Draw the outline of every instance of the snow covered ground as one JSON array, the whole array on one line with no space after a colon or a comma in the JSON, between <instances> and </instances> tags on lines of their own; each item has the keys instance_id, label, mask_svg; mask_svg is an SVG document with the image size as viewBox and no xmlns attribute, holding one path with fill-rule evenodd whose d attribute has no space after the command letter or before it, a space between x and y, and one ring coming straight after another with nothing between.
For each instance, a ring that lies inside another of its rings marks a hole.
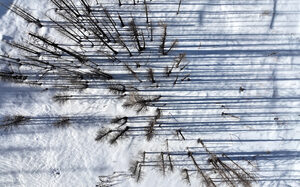
<instances>
[{"instance_id":1,"label":"snow covered ground","mask_svg":"<svg viewBox=\"0 0 300 187\"><path fill-rule=\"evenodd\" d=\"M118 177L117 186L147 186L176 187L189 185L181 179L180 169L163 176L161 171L150 167L146 168L141 181L137 183L127 175L130 162L139 156L139 152L157 152L166 151L166 138L170 149L175 152L194 149L196 139L201 138L208 148L214 152L226 153L242 160L242 165L257 174L257 182L252 186L300 186L299 147L300 123L300 62L300 1L294 0L202 0L182 0L180 14L176 14L178 6L178 0L153 0L148 2L150 19L157 21L161 20L168 24L168 38L180 40L174 52L186 54L187 70L190 74L191 81L179 84L173 89L161 89L160 93L164 102L168 103L163 112L162 131L149 143L144 136L131 136L113 145L106 142L98 142L94 141L98 128L108 125L110 119L118 115L135 116L134 112L130 112L122 107L120 102L103 88L89 88L81 92L71 91L66 93L77 96L63 104L55 103L52 98L56 94L55 90L44 91L44 87L31 86L0 81L0 117L11 115L22 115L31 117L29 124L9 131L0 130L0 186L31 186L35 187L46 186L94 186L99 182L98 175L110 175L114 172L126 172ZM28 30L36 30L58 40L58 36L49 28L38 29L9 11L5 13L3 8L0 8L0 40L23 40ZM46 0L15 0L16 3L25 7L41 20L46 19L46 15L53 6ZM117 0L101 0L101 4L109 10L117 9L130 12L134 15L143 15L143 4L136 5L137 9L123 9L116 6ZM71 126L67 128L56 128L51 125L62 115L70 118ZM0 53L8 52L12 54L19 54L16 50L12 49L2 42L0 46ZM186 140L178 143L173 127L180 128ZM200 186L199 176L195 172L191 174L191 186ZM160 37L161 31L156 29L156 37ZM1 0L0 2L8 4L9 1Z\"/></svg>"}]
</instances>

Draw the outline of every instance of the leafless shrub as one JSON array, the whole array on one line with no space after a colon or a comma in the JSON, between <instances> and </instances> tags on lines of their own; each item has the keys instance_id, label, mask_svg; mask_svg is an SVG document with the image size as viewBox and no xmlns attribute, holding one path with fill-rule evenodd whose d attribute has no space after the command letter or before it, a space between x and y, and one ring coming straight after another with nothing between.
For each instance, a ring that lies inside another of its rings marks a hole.
<instances>
[{"instance_id":1,"label":"leafless shrub","mask_svg":"<svg viewBox=\"0 0 300 187\"><path fill-rule=\"evenodd\" d=\"M141 96L137 93L133 92L135 93L132 93L128 96L126 101L124 102L123 107L127 108L131 108L135 109L137 113L147 110L149 106L152 106L152 103L157 102L161 97L162 96L148 97L146 98Z\"/></svg>"},{"instance_id":2,"label":"leafless shrub","mask_svg":"<svg viewBox=\"0 0 300 187\"><path fill-rule=\"evenodd\" d=\"M176 133L178 137L180 136L184 141L185 139L185 138L182 133L182 131L183 130L179 129L175 131L177 132Z\"/></svg>"},{"instance_id":3,"label":"leafless shrub","mask_svg":"<svg viewBox=\"0 0 300 187\"><path fill-rule=\"evenodd\" d=\"M185 53L180 53L182 54L178 54L180 55L174 59L176 60L174 60L176 65L174 66L177 68L179 68L180 63L182 62L186 55Z\"/></svg>"},{"instance_id":4,"label":"leafless shrub","mask_svg":"<svg viewBox=\"0 0 300 187\"><path fill-rule=\"evenodd\" d=\"M159 49L162 54L162 55L166 55L165 50L165 46L167 34L167 24L163 23L161 23L161 24L163 31L162 37L161 39L161 43L159 47Z\"/></svg>"},{"instance_id":5,"label":"leafless shrub","mask_svg":"<svg viewBox=\"0 0 300 187\"><path fill-rule=\"evenodd\" d=\"M174 167L172 161L171 156L168 152L167 156L168 154L168 158L170 170L172 173L174 171Z\"/></svg>"},{"instance_id":6,"label":"leafless shrub","mask_svg":"<svg viewBox=\"0 0 300 187\"><path fill-rule=\"evenodd\" d=\"M89 86L88 81L84 80L80 79L82 78L76 77L71 77L71 79L69 80L72 85L73 85L75 89L77 89L81 91L88 88Z\"/></svg>"},{"instance_id":7,"label":"leafless shrub","mask_svg":"<svg viewBox=\"0 0 300 187\"><path fill-rule=\"evenodd\" d=\"M241 119L239 117L229 113L223 112L222 111L221 116L227 117L231 117L237 119Z\"/></svg>"},{"instance_id":8,"label":"leafless shrub","mask_svg":"<svg viewBox=\"0 0 300 187\"><path fill-rule=\"evenodd\" d=\"M161 152L160 157L161 162L161 166L163 173L164 176L165 174L166 168L165 167L165 163L164 154L165 153Z\"/></svg>"},{"instance_id":9,"label":"leafless shrub","mask_svg":"<svg viewBox=\"0 0 300 187\"><path fill-rule=\"evenodd\" d=\"M149 68L147 72L148 72L148 78L150 82L154 84L155 83L156 83L155 79L154 78L154 72L152 68Z\"/></svg>"},{"instance_id":10,"label":"leafless shrub","mask_svg":"<svg viewBox=\"0 0 300 187\"><path fill-rule=\"evenodd\" d=\"M113 76L100 70L101 69L95 69L91 70L91 72L83 74L88 78L96 79L107 80L112 80L113 78Z\"/></svg>"},{"instance_id":11,"label":"leafless shrub","mask_svg":"<svg viewBox=\"0 0 300 187\"><path fill-rule=\"evenodd\" d=\"M118 0L119 6L122 6L121 0Z\"/></svg>"},{"instance_id":12,"label":"leafless shrub","mask_svg":"<svg viewBox=\"0 0 300 187\"><path fill-rule=\"evenodd\" d=\"M90 69L91 74L92 74L97 77L104 78L102 79L108 80L112 79L112 76L106 73L105 73L98 68L96 64L87 59L87 57L81 53L80 53L69 48L63 47L60 45L43 36L38 35L38 34L30 32L29 35L37 40L39 40L45 44L50 46L56 49L57 50L61 51L76 59L82 65Z\"/></svg>"},{"instance_id":13,"label":"leafless shrub","mask_svg":"<svg viewBox=\"0 0 300 187\"><path fill-rule=\"evenodd\" d=\"M162 114L161 109L157 108L156 111L156 113L153 119L150 120L148 126L145 128L146 132L147 141L149 141L153 138L154 134L155 126L157 122L157 120L161 118Z\"/></svg>"},{"instance_id":14,"label":"leafless shrub","mask_svg":"<svg viewBox=\"0 0 300 187\"><path fill-rule=\"evenodd\" d=\"M184 65L180 67L180 71L184 70L188 65L190 63L188 63L184 64Z\"/></svg>"},{"instance_id":15,"label":"leafless shrub","mask_svg":"<svg viewBox=\"0 0 300 187\"><path fill-rule=\"evenodd\" d=\"M176 38L172 43L170 47L164 54L167 55L173 48L177 46L178 42L178 41Z\"/></svg>"},{"instance_id":16,"label":"leafless shrub","mask_svg":"<svg viewBox=\"0 0 300 187\"><path fill-rule=\"evenodd\" d=\"M134 161L133 160L130 164L130 168L129 170L130 172L132 177L136 179L137 183L138 182L142 179L143 171L142 173L142 168L145 164L146 156L146 152L141 152L140 151L138 160ZM140 160L142 161L137 161Z\"/></svg>"},{"instance_id":17,"label":"leafless shrub","mask_svg":"<svg viewBox=\"0 0 300 187\"><path fill-rule=\"evenodd\" d=\"M245 88L241 87L239 89L239 93L241 93L245 91Z\"/></svg>"},{"instance_id":18,"label":"leafless shrub","mask_svg":"<svg viewBox=\"0 0 300 187\"><path fill-rule=\"evenodd\" d=\"M61 119L60 119L53 124L54 127L63 128L69 127L71 125L70 118L68 117L61 117Z\"/></svg>"},{"instance_id":19,"label":"leafless shrub","mask_svg":"<svg viewBox=\"0 0 300 187\"><path fill-rule=\"evenodd\" d=\"M234 161L224 153L223 152L222 157L223 157L227 159L233 163L234 165L235 166L242 171L241 177L237 177L240 179L241 179L241 183L245 185L243 186L251 186L251 182L256 181L256 176L252 174L251 174L248 172Z\"/></svg>"},{"instance_id":20,"label":"leafless shrub","mask_svg":"<svg viewBox=\"0 0 300 187\"><path fill-rule=\"evenodd\" d=\"M129 31L131 32L133 41L135 41L138 51L140 52L144 50L145 50L145 45L146 45L144 36L143 31L138 29L134 20L133 18L131 22L130 20L129 27Z\"/></svg>"},{"instance_id":21,"label":"leafless shrub","mask_svg":"<svg viewBox=\"0 0 300 187\"><path fill-rule=\"evenodd\" d=\"M101 141L102 140L106 137L111 133L114 132L110 129L107 129L103 128L99 130L98 129L97 134L95 138L96 141Z\"/></svg>"},{"instance_id":22,"label":"leafless shrub","mask_svg":"<svg viewBox=\"0 0 300 187\"><path fill-rule=\"evenodd\" d=\"M122 18L118 12L118 17L120 21L121 25L121 27L124 27L125 25ZM121 0L119 0L119 1L120 1Z\"/></svg>"},{"instance_id":23,"label":"leafless shrub","mask_svg":"<svg viewBox=\"0 0 300 187\"><path fill-rule=\"evenodd\" d=\"M161 43L159 47L159 51L160 51L162 55L166 55L177 45L178 41L177 39L173 41L170 47L166 52L165 47L166 47L167 31L167 24L165 23L161 23L161 24L163 31L162 37L161 39Z\"/></svg>"},{"instance_id":24,"label":"leafless shrub","mask_svg":"<svg viewBox=\"0 0 300 187\"><path fill-rule=\"evenodd\" d=\"M132 174L132 177L136 179L136 182L140 182L142 177L142 165L139 161L135 161L131 163L130 169L129 169Z\"/></svg>"},{"instance_id":25,"label":"leafless shrub","mask_svg":"<svg viewBox=\"0 0 300 187\"><path fill-rule=\"evenodd\" d=\"M137 176L136 175L138 171L139 161L132 161L130 164L129 170L133 176Z\"/></svg>"},{"instance_id":26,"label":"leafless shrub","mask_svg":"<svg viewBox=\"0 0 300 187\"><path fill-rule=\"evenodd\" d=\"M117 42L126 49L129 54L129 56L133 56L129 48L120 35L118 33L117 38Z\"/></svg>"},{"instance_id":27,"label":"leafless shrub","mask_svg":"<svg viewBox=\"0 0 300 187\"><path fill-rule=\"evenodd\" d=\"M208 150L208 149L204 143L201 139L198 139L197 142L200 143L205 150L208 154L209 156L208 163L212 165L214 170L215 171L220 175L224 182L231 186L237 186L236 182L246 187L250 187L251 186L251 182L255 181L255 177L253 176L241 167L231 159L225 154L221 155L226 158L233 163L233 166L227 164L223 161L215 154Z\"/></svg>"},{"instance_id":28,"label":"leafless shrub","mask_svg":"<svg viewBox=\"0 0 300 187\"><path fill-rule=\"evenodd\" d=\"M164 68L164 72L167 78L168 77L169 77L171 72L169 68L169 66L167 66Z\"/></svg>"},{"instance_id":29,"label":"leafless shrub","mask_svg":"<svg viewBox=\"0 0 300 187\"><path fill-rule=\"evenodd\" d=\"M126 71L127 69L129 73L130 72L134 78L138 80L139 82L143 82L139 77L137 74L128 64L124 63L124 65L126 69Z\"/></svg>"},{"instance_id":30,"label":"leafless shrub","mask_svg":"<svg viewBox=\"0 0 300 187\"><path fill-rule=\"evenodd\" d=\"M166 77L169 77L171 74L175 66L175 63L173 63L173 64L170 68L167 66L165 67L165 71Z\"/></svg>"},{"instance_id":31,"label":"leafless shrub","mask_svg":"<svg viewBox=\"0 0 300 187\"><path fill-rule=\"evenodd\" d=\"M148 1L144 0L144 4L146 17L146 23L149 23L148 10L147 2Z\"/></svg>"},{"instance_id":32,"label":"leafless shrub","mask_svg":"<svg viewBox=\"0 0 300 187\"><path fill-rule=\"evenodd\" d=\"M176 84L178 79L178 75L177 75L173 83L173 86L177 85Z\"/></svg>"},{"instance_id":33,"label":"leafless shrub","mask_svg":"<svg viewBox=\"0 0 300 187\"><path fill-rule=\"evenodd\" d=\"M179 0L178 6L177 15L178 15L180 11L180 7L182 2L182 0Z\"/></svg>"},{"instance_id":34,"label":"leafless shrub","mask_svg":"<svg viewBox=\"0 0 300 187\"><path fill-rule=\"evenodd\" d=\"M149 141L153 138L154 134L155 119L154 121L154 119L150 121L146 129L146 133L147 141Z\"/></svg>"},{"instance_id":35,"label":"leafless shrub","mask_svg":"<svg viewBox=\"0 0 300 187\"><path fill-rule=\"evenodd\" d=\"M124 129L119 132L114 137L109 140L110 145L111 144L113 144L117 143L117 140L123 136L124 136L127 131L128 131L130 127L128 126L127 125Z\"/></svg>"},{"instance_id":36,"label":"leafless shrub","mask_svg":"<svg viewBox=\"0 0 300 187\"><path fill-rule=\"evenodd\" d=\"M193 163L197 170L197 171L201 176L204 181L206 186L209 187L214 186L212 187L216 187L215 183L213 182L211 178L204 173L203 169L201 169L193 155L193 153L189 151L188 154L188 155L192 160Z\"/></svg>"},{"instance_id":37,"label":"leafless shrub","mask_svg":"<svg viewBox=\"0 0 300 187\"><path fill-rule=\"evenodd\" d=\"M109 91L114 94L120 95L125 93L126 91L126 87L122 84L113 84L109 86L108 87Z\"/></svg>"},{"instance_id":38,"label":"leafless shrub","mask_svg":"<svg viewBox=\"0 0 300 187\"><path fill-rule=\"evenodd\" d=\"M128 120L128 117L126 116L124 117L117 117L111 120L111 123L114 124L119 124L119 128L120 127L126 124Z\"/></svg>"},{"instance_id":39,"label":"leafless shrub","mask_svg":"<svg viewBox=\"0 0 300 187\"><path fill-rule=\"evenodd\" d=\"M27 117L20 115L14 115L12 116L8 115L7 117L6 115L2 121L2 125L0 125L0 128L6 130L4 131L11 130L15 127L17 128L18 127L22 125L23 125L31 119L28 117Z\"/></svg>"},{"instance_id":40,"label":"leafless shrub","mask_svg":"<svg viewBox=\"0 0 300 187\"><path fill-rule=\"evenodd\" d=\"M182 169L181 171L183 176L184 181L185 181L190 185L191 184L190 179L189 172L188 174L188 169L184 168L186 169Z\"/></svg>"},{"instance_id":41,"label":"leafless shrub","mask_svg":"<svg viewBox=\"0 0 300 187\"><path fill-rule=\"evenodd\" d=\"M153 25L151 20L149 25L150 29L150 41L153 41Z\"/></svg>"},{"instance_id":42,"label":"leafless shrub","mask_svg":"<svg viewBox=\"0 0 300 187\"><path fill-rule=\"evenodd\" d=\"M20 83L24 82L27 78L27 76L21 75L21 74L10 71L8 72L0 72L0 80L7 81L11 82Z\"/></svg>"},{"instance_id":43,"label":"leafless shrub","mask_svg":"<svg viewBox=\"0 0 300 187\"><path fill-rule=\"evenodd\" d=\"M59 103L59 104L63 104L67 102L72 96L68 95L56 94L58 95L53 96L53 101Z\"/></svg>"},{"instance_id":44,"label":"leafless shrub","mask_svg":"<svg viewBox=\"0 0 300 187\"><path fill-rule=\"evenodd\" d=\"M186 81L184 80L190 81L190 74L188 74L182 78L181 81Z\"/></svg>"},{"instance_id":45,"label":"leafless shrub","mask_svg":"<svg viewBox=\"0 0 300 187\"><path fill-rule=\"evenodd\" d=\"M163 116L162 112L160 108L157 108L156 110L156 114L154 118L155 120L156 121L162 117Z\"/></svg>"}]
</instances>

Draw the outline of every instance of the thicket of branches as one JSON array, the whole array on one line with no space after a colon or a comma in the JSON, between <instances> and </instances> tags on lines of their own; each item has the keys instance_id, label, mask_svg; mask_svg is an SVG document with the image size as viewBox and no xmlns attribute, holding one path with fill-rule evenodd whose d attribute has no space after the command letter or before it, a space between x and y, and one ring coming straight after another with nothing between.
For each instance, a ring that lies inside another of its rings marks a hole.
<instances>
[{"instance_id":1,"label":"thicket of branches","mask_svg":"<svg viewBox=\"0 0 300 187\"><path fill-rule=\"evenodd\" d=\"M26 124L30 119L31 118L21 115L7 115L6 117L5 115L2 121L2 124L0 124L0 129L4 129L6 131L12 130L13 128L17 128L21 126Z\"/></svg>"},{"instance_id":2,"label":"thicket of branches","mask_svg":"<svg viewBox=\"0 0 300 187\"><path fill-rule=\"evenodd\" d=\"M200 138L197 141L200 146L192 147L193 150L176 150L171 151L167 150L161 152L157 151L142 152L137 160L131 161L130 173L138 183L148 168L154 168L161 172L164 175L177 169L181 171L183 180L188 184L191 184L191 177L197 174L199 180L204 186L213 187L219 186L221 184L234 187L239 186L249 187L252 183L256 181L256 175L251 171L246 171L250 168L246 169L239 164L242 160L236 162L225 153L221 154L220 153L216 154L210 151Z\"/></svg>"},{"instance_id":3,"label":"thicket of branches","mask_svg":"<svg viewBox=\"0 0 300 187\"><path fill-rule=\"evenodd\" d=\"M157 93L166 88L171 89L186 81L190 81L190 74L185 70L188 65L185 59L186 53L178 53L174 50L180 41L177 39L170 41L168 35L168 24L163 22L151 19L151 1L137 1L133 0L131 6L143 4L143 15L129 16L127 11L110 11L96 1L80 0L80 5L75 4L73 0L50 0L54 7L52 12L55 16L46 15L47 20L41 20L35 17L27 10L16 5L10 6L10 10L31 24L36 25L37 30L42 27L46 27L60 36L61 40L56 39L51 35L42 35L37 32L29 31L22 42L14 41L5 41L9 46L20 51L20 56L13 56L8 53L1 54L0 61L11 69L0 72L0 76L2 80L41 86L47 89L55 89L59 91L75 90L80 91L90 88L104 87L111 93L118 96L124 109L134 111L137 116L122 116L116 115L105 128L99 129L95 137L95 141L106 141L112 144L119 143L121 139L138 133L150 141L155 137L157 129L161 129L160 124L168 104L163 94L151 94L153 90ZM237 178L244 185L249 184L253 179L247 172L225 155L226 159L236 166L242 174L238 173L217 156L205 149L210 158L209 163L228 185L234 185L231 178ZM160 158L159 166L165 175L168 169L172 171L176 168L174 154L168 151L159 153L156 157ZM131 176L140 181L144 166L148 167L146 161L148 152L144 152L141 160L136 161L131 168ZM215 186L214 182L208 173L203 171L199 166L193 152L183 153L188 156L207 186ZM13 116L5 119L1 127L8 128L19 126L30 119L22 116ZM58 93L53 96L53 101L63 104L68 101L76 98L66 94ZM71 123L69 117L61 117L52 125L56 127L68 127ZM184 175L184 180L190 181L191 168L181 168ZM174 131L183 142L185 137L181 129L175 128L167 131ZM106 177L98 178L105 184L110 184L114 176ZM145 119L143 125L134 122L142 113ZM116 5L122 8L125 3L119 0ZM177 15L180 11L181 1L179 1ZM162 58L164 63L159 62ZM153 34L158 33L159 37Z\"/></svg>"}]
</instances>

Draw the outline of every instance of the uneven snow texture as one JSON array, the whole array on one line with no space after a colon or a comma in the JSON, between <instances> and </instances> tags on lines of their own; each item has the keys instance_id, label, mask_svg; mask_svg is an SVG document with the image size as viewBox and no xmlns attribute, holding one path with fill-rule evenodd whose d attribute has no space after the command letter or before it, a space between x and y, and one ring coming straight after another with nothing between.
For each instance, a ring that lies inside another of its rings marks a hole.
<instances>
[{"instance_id":1,"label":"uneven snow texture","mask_svg":"<svg viewBox=\"0 0 300 187\"><path fill-rule=\"evenodd\" d=\"M225 152L239 152L246 157L257 157L251 161L257 170L258 180L253 186L298 186L300 182L299 146L300 98L300 57L300 1L294 0L183 0L180 13L176 15L178 0L152 0L149 4L149 10L153 19L164 20L169 26L168 30L170 38L179 40L179 45L176 50L186 52L189 64L188 70L191 74L191 81L180 85L176 90L163 93L170 96L170 105L177 109L164 115L170 116L169 124L186 125L182 128L190 128L194 130L185 132L190 139L201 138L211 150ZM82 99L74 99L62 105L53 102L52 97L54 92L22 85L0 82L0 117L19 114L32 117L31 124L9 132L0 131L0 186L60 187L73 186L80 187L97 185L99 175L109 175L116 171L128 171L130 161L137 156L139 151L162 151L164 137L155 138L152 142L147 142L144 137L131 137L113 146L106 143L99 143L94 140L97 130L106 124L116 114L127 114L116 99L105 96L108 91L101 89L88 89L82 93L73 93L83 95ZM158 171L149 169L144 175L142 181L138 183L126 176L122 177L117 185L126 187L141 186L179 187L188 185L181 180L179 172L163 176ZM10 12L5 12L1 7L0 39L21 39L32 26ZM36 17L43 19L46 12L50 7L48 0L15 0L18 4L28 8ZM57 129L49 125L60 116L69 116L72 122L71 128ZM108 9L115 0L102 1ZM195 173L191 186L199 186ZM1 42L0 49L1 53L7 49L7 45ZM42 28L40 32L47 33L47 28ZM2 0L5 4L10 2Z\"/></svg>"}]
</instances>

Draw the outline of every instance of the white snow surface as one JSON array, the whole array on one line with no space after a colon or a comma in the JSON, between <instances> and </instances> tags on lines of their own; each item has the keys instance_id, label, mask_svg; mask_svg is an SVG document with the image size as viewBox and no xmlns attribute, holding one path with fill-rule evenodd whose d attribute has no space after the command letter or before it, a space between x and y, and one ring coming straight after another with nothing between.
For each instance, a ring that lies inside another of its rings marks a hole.
<instances>
[{"instance_id":1,"label":"white snow surface","mask_svg":"<svg viewBox=\"0 0 300 187\"><path fill-rule=\"evenodd\" d=\"M251 163L255 165L258 181L253 186L300 186L299 144L300 138L300 73L300 1L294 0L183 0L180 13L176 15L178 0L152 0L149 4L149 10L153 19L162 20L169 24L168 31L171 39L178 38L179 44L176 50L185 52L189 63L188 70L191 74L191 81L181 84L177 89L163 92L173 99L174 110L163 115L170 116L170 123L202 125L193 132L186 132L188 145L194 146L192 141L201 138L212 151L249 153L260 158ZM122 115L134 116L134 112L124 110L118 100L107 96L109 92L102 88L89 88L82 92L68 92L68 94L82 95L82 99L71 100L64 104L55 103L52 98L56 91L46 91L38 87L4 82L0 82L0 117L19 114L31 117L30 124L8 132L0 131L0 186L53 187L61 187L74 186L78 187L95 186L100 175L109 175L116 171L128 171L130 161L137 157L140 151L161 151L165 150L164 136L159 136L147 143L145 136L129 137L114 145L94 140L97 130L109 123L109 119L117 114ZM157 170L148 168L139 184L129 177L122 177L116 186L129 187L137 186L142 187L175 187L188 186L181 178L179 171L164 176ZM8 39L21 40L28 31L38 29L9 11L4 13L2 7L0 13L0 40ZM48 0L15 0L16 3L29 9L33 15L43 20L47 11L53 7ZM72 122L70 127L63 129L54 128L50 124L60 116L69 116ZM37 32L45 34L59 41L59 35L47 28L41 28ZM12 53L18 53L2 42L0 49L1 53L8 50ZM118 0L102 0L103 6L110 8ZM200 182L194 173L191 186L199 186ZM175 142L172 149L187 149ZM221 116L222 112L233 116ZM240 87L245 88L243 92L239 91ZM9 1L0 0L5 4ZM277 2L275 10L273 4ZM169 135L169 139L176 137Z\"/></svg>"}]
</instances>

